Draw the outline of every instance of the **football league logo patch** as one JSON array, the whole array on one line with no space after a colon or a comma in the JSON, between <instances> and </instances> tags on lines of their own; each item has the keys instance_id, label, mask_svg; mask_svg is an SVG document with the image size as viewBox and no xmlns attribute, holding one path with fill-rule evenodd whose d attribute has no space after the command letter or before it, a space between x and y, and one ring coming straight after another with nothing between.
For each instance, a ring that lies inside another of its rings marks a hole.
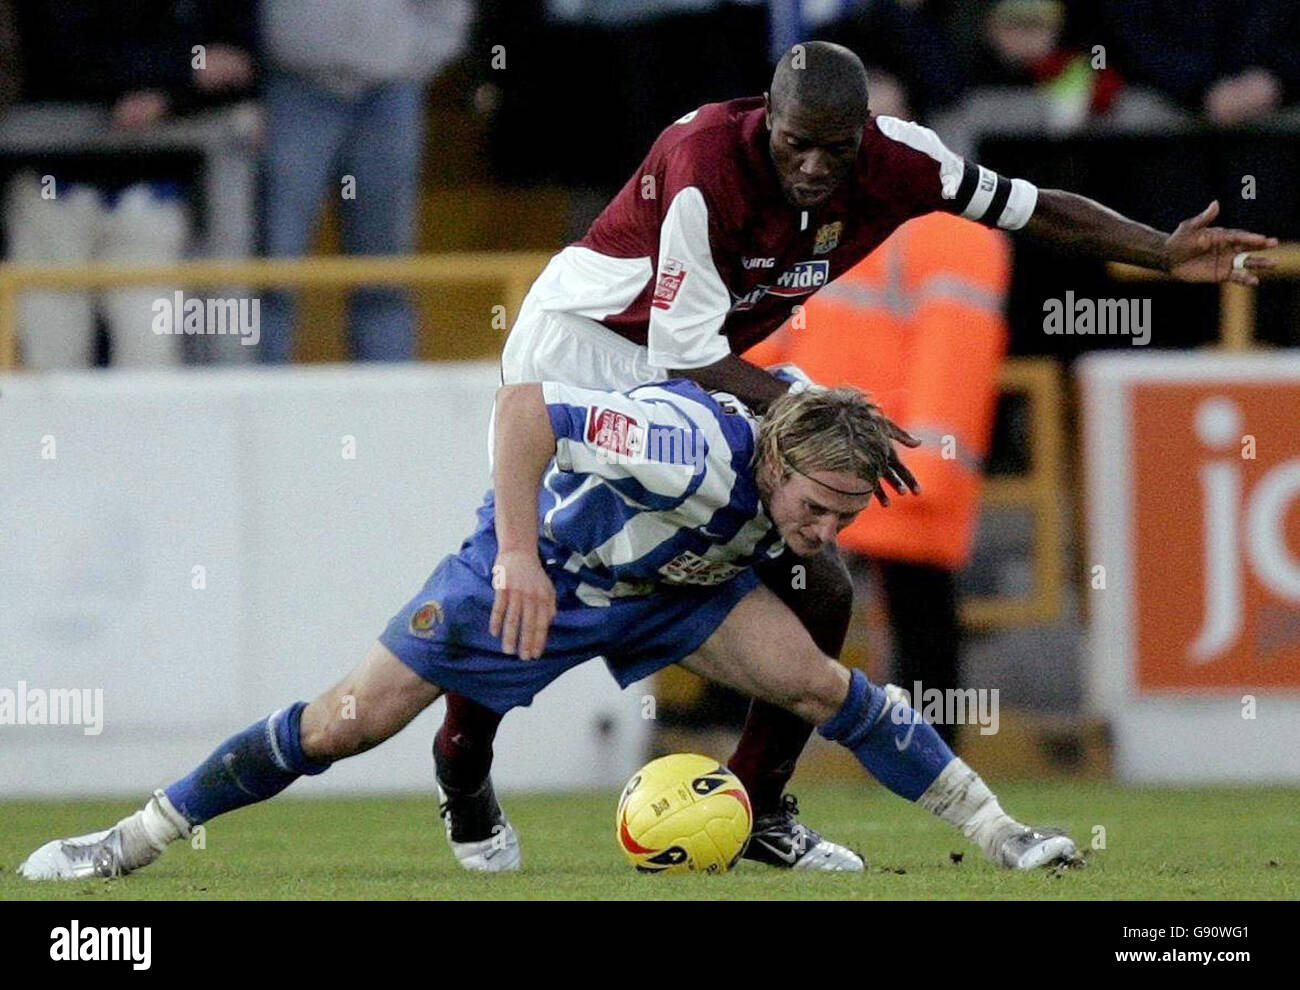
<instances>
[{"instance_id":1,"label":"football league logo patch","mask_svg":"<svg viewBox=\"0 0 1300 990\"><path fill-rule=\"evenodd\" d=\"M655 308L666 309L670 308L681 286L686 274L683 264L676 259L666 258L661 266L651 304Z\"/></svg>"},{"instance_id":2,"label":"football league logo patch","mask_svg":"<svg viewBox=\"0 0 1300 990\"><path fill-rule=\"evenodd\" d=\"M817 231L813 250L813 254L825 254L835 249L839 244L844 225L842 221L837 221L821 226Z\"/></svg>"},{"instance_id":3,"label":"football league logo patch","mask_svg":"<svg viewBox=\"0 0 1300 990\"><path fill-rule=\"evenodd\" d=\"M423 637L430 637L444 618L443 610L437 601L430 600L421 605L412 615L409 622L409 630L412 635Z\"/></svg>"},{"instance_id":4,"label":"football league logo patch","mask_svg":"<svg viewBox=\"0 0 1300 990\"><path fill-rule=\"evenodd\" d=\"M644 444L645 430L636 419L618 410L591 406L588 413L586 440L597 448L624 457L634 457L642 451Z\"/></svg>"}]
</instances>

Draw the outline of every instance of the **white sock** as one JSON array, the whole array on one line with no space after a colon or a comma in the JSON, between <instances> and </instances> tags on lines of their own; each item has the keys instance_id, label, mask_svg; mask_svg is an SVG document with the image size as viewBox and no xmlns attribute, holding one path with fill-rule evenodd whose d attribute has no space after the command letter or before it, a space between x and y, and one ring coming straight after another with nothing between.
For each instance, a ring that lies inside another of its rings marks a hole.
<instances>
[{"instance_id":1,"label":"white sock","mask_svg":"<svg viewBox=\"0 0 1300 990\"><path fill-rule=\"evenodd\" d=\"M184 818L173 806L164 791L158 789L142 809L123 819L116 826L121 837L122 863L124 869L130 871L150 863L157 859L171 842L190 835L190 827Z\"/></svg>"},{"instance_id":2,"label":"white sock","mask_svg":"<svg viewBox=\"0 0 1300 990\"><path fill-rule=\"evenodd\" d=\"M1024 827L1007 814L981 777L960 758L954 758L918 799L917 803L950 824L957 827L991 859L998 862L998 846L1008 833Z\"/></svg>"}]
</instances>

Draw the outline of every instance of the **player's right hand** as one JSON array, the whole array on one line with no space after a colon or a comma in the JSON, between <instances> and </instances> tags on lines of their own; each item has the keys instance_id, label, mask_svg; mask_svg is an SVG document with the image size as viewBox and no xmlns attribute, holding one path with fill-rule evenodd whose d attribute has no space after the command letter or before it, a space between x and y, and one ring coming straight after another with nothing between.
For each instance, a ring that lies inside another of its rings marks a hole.
<instances>
[{"instance_id":1,"label":"player's right hand","mask_svg":"<svg viewBox=\"0 0 1300 990\"><path fill-rule=\"evenodd\" d=\"M556 613L556 595L554 586L542 566L536 549L515 551L505 550L499 552L492 569L492 581L495 592L489 627L491 635L502 637L502 652L517 655L523 660L539 659L544 651L550 623Z\"/></svg>"},{"instance_id":2,"label":"player's right hand","mask_svg":"<svg viewBox=\"0 0 1300 990\"><path fill-rule=\"evenodd\" d=\"M915 495L921 494L921 487L912 473L901 460L896 449L892 449L886 468L882 475L882 480L886 482L900 495L910 492ZM921 441L886 417L880 417L890 437L894 442L909 448L914 448L920 446ZM891 503L883 485L879 485L874 495L881 505L886 507Z\"/></svg>"}]
</instances>

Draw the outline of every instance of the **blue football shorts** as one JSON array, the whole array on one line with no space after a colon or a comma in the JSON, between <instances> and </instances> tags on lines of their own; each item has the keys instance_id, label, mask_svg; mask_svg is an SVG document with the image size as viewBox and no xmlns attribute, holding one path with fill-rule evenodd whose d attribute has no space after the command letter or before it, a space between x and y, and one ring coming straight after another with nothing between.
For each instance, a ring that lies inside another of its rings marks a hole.
<instances>
[{"instance_id":1,"label":"blue football shorts","mask_svg":"<svg viewBox=\"0 0 1300 990\"><path fill-rule=\"evenodd\" d=\"M416 674L448 691L458 692L497 712L528 705L541 689L572 667L602 655L613 677L622 688L690 655L712 634L738 602L760 583L751 567L721 584L707 587L662 585L652 594L611 599L609 606L586 604L577 597L578 577L554 565L546 567L557 593L557 613L551 624L543 657L528 662L501 651L501 640L488 632L494 596L490 573L496 550L494 534L480 530L455 554L443 559L420 591L391 621L378 639Z\"/></svg>"}]
</instances>

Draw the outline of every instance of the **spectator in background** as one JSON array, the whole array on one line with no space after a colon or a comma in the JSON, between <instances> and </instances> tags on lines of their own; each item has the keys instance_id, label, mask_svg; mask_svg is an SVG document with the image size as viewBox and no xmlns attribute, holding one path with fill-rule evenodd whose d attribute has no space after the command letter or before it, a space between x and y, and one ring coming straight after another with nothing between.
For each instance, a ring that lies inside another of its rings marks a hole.
<instances>
[{"instance_id":1,"label":"spectator in background","mask_svg":"<svg viewBox=\"0 0 1300 990\"><path fill-rule=\"evenodd\" d=\"M403 254L414 250L424 129L424 97L427 81L454 56L462 44L472 14L467 0L314 0L262 0L261 25L267 63L265 94L267 141L263 195L264 249L269 257L301 257L308 251L325 196L338 197L344 252L356 255ZM348 304L348 334L355 357L362 360L410 360L415 354L414 317L404 291L368 288L354 293ZM268 292L262 312L262 360L282 363L291 359L294 313L288 295Z\"/></svg>"},{"instance_id":2,"label":"spectator in background","mask_svg":"<svg viewBox=\"0 0 1300 990\"><path fill-rule=\"evenodd\" d=\"M859 53L871 69L874 97L876 81L883 78L882 71L905 88L912 111L922 118L928 117L951 105L960 98L967 82L959 45L955 44L951 33L945 30L948 15L945 4L927 0L833 0L829 3L804 3L805 20L812 21L818 36L844 45ZM816 16L823 8L837 15L825 24L815 24Z\"/></svg>"},{"instance_id":3,"label":"spectator in background","mask_svg":"<svg viewBox=\"0 0 1300 990\"><path fill-rule=\"evenodd\" d=\"M1131 79L1155 89L1185 111L1202 114L1211 123L1228 126L1260 118L1300 99L1300 5L1293 0L1100 0L1101 21L1115 52L1116 62Z\"/></svg>"},{"instance_id":4,"label":"spectator in background","mask_svg":"<svg viewBox=\"0 0 1300 990\"><path fill-rule=\"evenodd\" d=\"M84 120L97 127L104 117L121 133L142 132L174 116L247 95L255 81L250 49L251 17L247 4L200 0L142 0L119 6L84 0L12 0L23 66L20 100L28 110L49 112L51 121ZM129 155L115 155L111 161L62 159L16 175L8 185L5 219L10 258L21 262L174 261L183 256L190 229L184 184L173 176L142 178L140 162ZM19 314L19 335L25 365L35 368L88 367L95 353L95 304L88 293L32 293L25 294ZM136 366L180 363L179 337L152 333L152 301L171 289L150 287L104 293L103 304L114 364Z\"/></svg>"},{"instance_id":5,"label":"spectator in background","mask_svg":"<svg viewBox=\"0 0 1300 990\"><path fill-rule=\"evenodd\" d=\"M481 0L475 45L480 109L491 114L491 151L495 176L509 183L556 182L577 189L567 227L576 240L643 157L645 149L669 122L703 104L763 91L770 79L767 11L764 3L705 0ZM503 49L505 64L493 66L488 53L499 44ZM591 153L592 134L598 134L600 153Z\"/></svg>"},{"instance_id":6,"label":"spectator in background","mask_svg":"<svg viewBox=\"0 0 1300 990\"><path fill-rule=\"evenodd\" d=\"M1072 41L1067 26L1068 6L1061 0L1001 0L985 8L964 58L967 93L949 112L935 119L934 128L954 151L970 157L977 154L980 137L989 132L1011 132L1064 134L1077 129L1093 118L1110 114L1124 88L1122 77L1101 53L1094 53L1090 46Z\"/></svg>"}]
</instances>

